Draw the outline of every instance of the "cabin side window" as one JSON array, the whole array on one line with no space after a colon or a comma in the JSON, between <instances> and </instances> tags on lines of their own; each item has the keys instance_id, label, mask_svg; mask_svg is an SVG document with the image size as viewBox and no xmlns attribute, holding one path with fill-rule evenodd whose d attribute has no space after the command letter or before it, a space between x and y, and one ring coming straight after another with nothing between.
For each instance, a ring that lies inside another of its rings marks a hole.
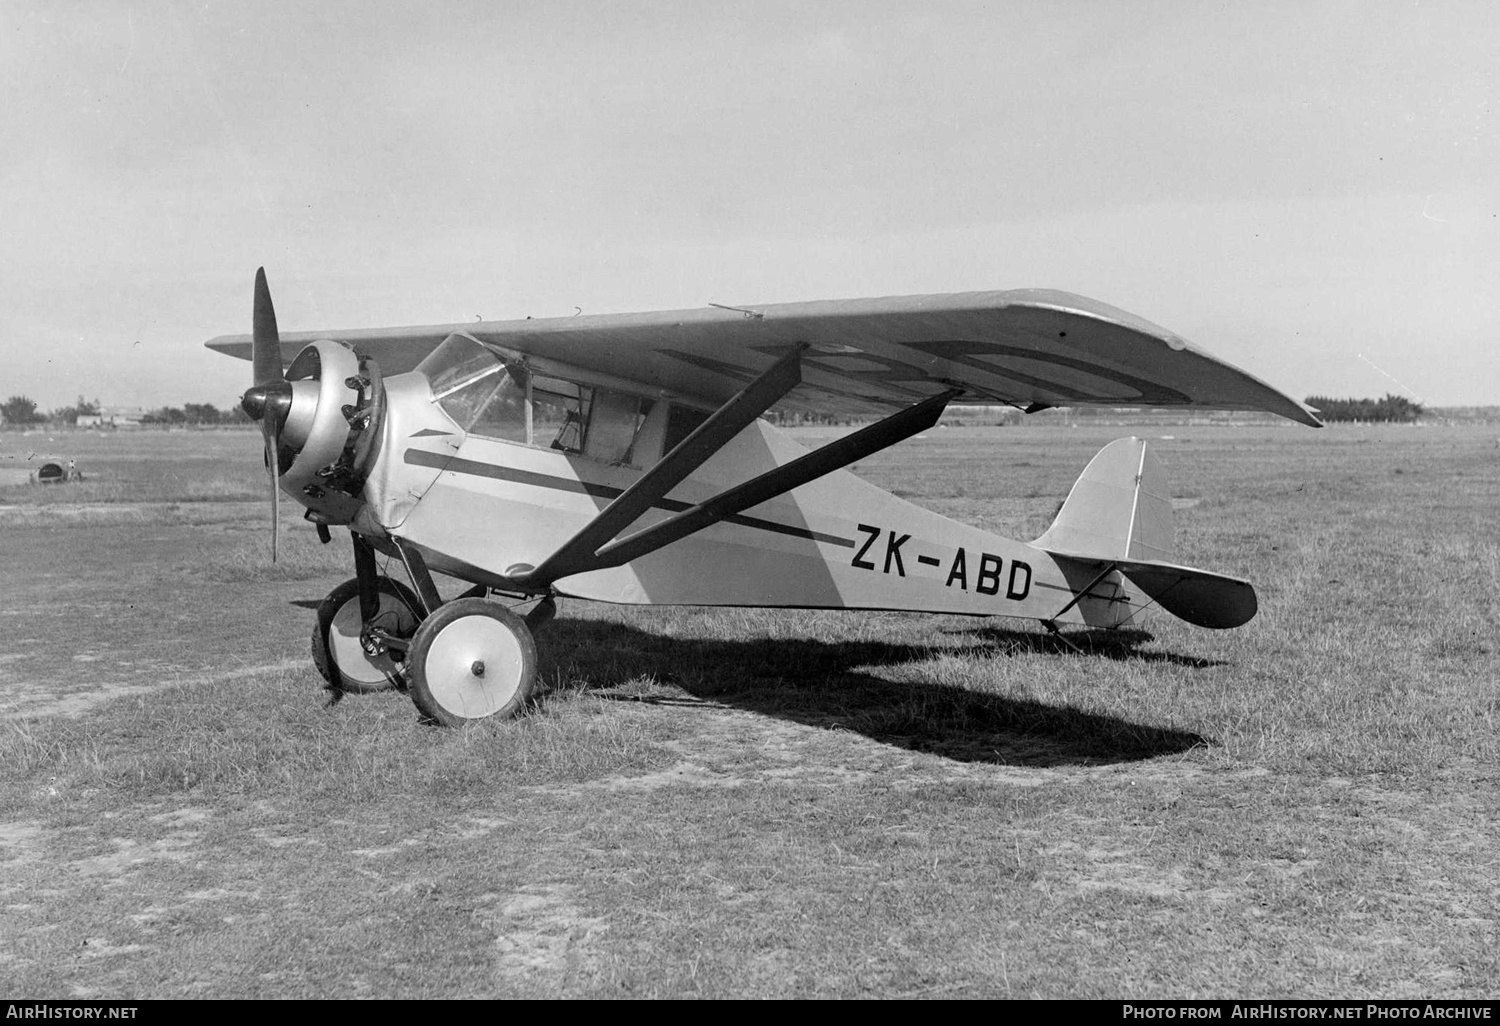
<instances>
[{"instance_id":1,"label":"cabin side window","mask_svg":"<svg viewBox=\"0 0 1500 1026\"><path fill-rule=\"evenodd\" d=\"M508 366L498 387L489 393L484 403L477 411L471 424L467 429L469 433L521 443L527 442L526 393L524 368Z\"/></svg>"},{"instance_id":2,"label":"cabin side window","mask_svg":"<svg viewBox=\"0 0 1500 1026\"><path fill-rule=\"evenodd\" d=\"M645 415L643 408L652 405L650 401L631 394L602 390L596 390L585 442L585 455L611 463L634 463L632 449Z\"/></svg>"},{"instance_id":3,"label":"cabin side window","mask_svg":"<svg viewBox=\"0 0 1500 1026\"><path fill-rule=\"evenodd\" d=\"M627 393L599 388L528 372L523 366L509 365L505 384L492 392L469 429L473 434L548 448L609 463L640 466L659 457L660 447L639 444L651 410L660 403Z\"/></svg>"},{"instance_id":4,"label":"cabin side window","mask_svg":"<svg viewBox=\"0 0 1500 1026\"><path fill-rule=\"evenodd\" d=\"M586 431L593 405L593 390L573 383L541 376L533 376L531 394L532 422L533 428L529 443L573 454L583 453Z\"/></svg>"}]
</instances>

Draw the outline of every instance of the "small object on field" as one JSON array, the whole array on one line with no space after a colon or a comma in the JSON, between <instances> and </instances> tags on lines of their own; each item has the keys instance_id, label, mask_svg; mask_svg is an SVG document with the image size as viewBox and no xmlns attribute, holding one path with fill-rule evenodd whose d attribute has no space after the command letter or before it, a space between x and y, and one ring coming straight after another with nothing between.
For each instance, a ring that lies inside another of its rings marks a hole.
<instances>
[{"instance_id":1,"label":"small object on field","mask_svg":"<svg viewBox=\"0 0 1500 1026\"><path fill-rule=\"evenodd\" d=\"M43 463L31 474L29 479L31 484L55 484L82 481L83 475L76 465L76 461L70 459L65 463L55 460L50 460Z\"/></svg>"}]
</instances>

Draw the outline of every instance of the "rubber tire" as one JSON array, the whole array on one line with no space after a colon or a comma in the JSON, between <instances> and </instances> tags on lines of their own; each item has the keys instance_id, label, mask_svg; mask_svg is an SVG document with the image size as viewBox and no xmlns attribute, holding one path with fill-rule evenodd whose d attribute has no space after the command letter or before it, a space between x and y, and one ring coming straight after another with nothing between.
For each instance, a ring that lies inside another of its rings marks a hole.
<instances>
[{"instance_id":1,"label":"rubber tire","mask_svg":"<svg viewBox=\"0 0 1500 1026\"><path fill-rule=\"evenodd\" d=\"M462 598L447 603L422 622L414 636L407 660L409 687L415 705L426 720L444 726L460 726L480 719L513 717L525 707L534 686L536 670L535 641L522 618L503 605L481 598ZM475 662L484 662L484 670L477 676L468 668Z\"/></svg>"},{"instance_id":2,"label":"rubber tire","mask_svg":"<svg viewBox=\"0 0 1500 1026\"><path fill-rule=\"evenodd\" d=\"M364 660L364 669L372 671L356 679L341 671L330 645L330 633L340 612L353 603L353 617L358 621L359 582L355 577L338 586L319 605L311 640L311 648L314 664L331 689L356 694L376 693L399 686L400 661L388 655L381 657L379 662L371 661L361 652L358 657ZM388 577L379 577L377 581L377 589L384 609L387 597L404 605L414 631L420 620L421 603L409 587ZM346 668L355 673L354 667L346 661ZM345 611L346 628L353 625L346 622L350 614Z\"/></svg>"}]
</instances>

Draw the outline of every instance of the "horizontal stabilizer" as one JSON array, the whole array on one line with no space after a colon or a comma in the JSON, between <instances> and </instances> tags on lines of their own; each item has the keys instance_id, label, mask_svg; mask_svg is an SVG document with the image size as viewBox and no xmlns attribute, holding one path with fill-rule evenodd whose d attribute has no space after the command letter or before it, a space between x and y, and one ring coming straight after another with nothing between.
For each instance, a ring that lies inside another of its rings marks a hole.
<instances>
[{"instance_id":1,"label":"horizontal stabilizer","mask_svg":"<svg viewBox=\"0 0 1500 1026\"><path fill-rule=\"evenodd\" d=\"M1156 561L1120 562L1119 569L1127 578L1169 612L1183 620L1205 628L1226 629L1241 626L1254 617L1258 607L1256 594L1251 584L1243 580L1202 570Z\"/></svg>"},{"instance_id":2,"label":"horizontal stabilizer","mask_svg":"<svg viewBox=\"0 0 1500 1026\"><path fill-rule=\"evenodd\" d=\"M1153 560L1123 560L1088 559L1054 554L1056 560L1091 568L1097 573L1112 565L1132 583L1164 609L1186 622L1205 628L1224 629L1239 627L1253 618L1258 608L1257 597L1251 584L1244 580L1194 568Z\"/></svg>"}]
</instances>

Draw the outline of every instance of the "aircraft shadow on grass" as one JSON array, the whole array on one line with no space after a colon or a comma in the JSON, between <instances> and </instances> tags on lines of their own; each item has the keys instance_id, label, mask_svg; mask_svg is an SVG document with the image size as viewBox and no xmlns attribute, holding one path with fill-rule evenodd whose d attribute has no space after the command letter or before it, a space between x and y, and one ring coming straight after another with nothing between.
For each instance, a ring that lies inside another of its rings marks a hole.
<instances>
[{"instance_id":1,"label":"aircraft shadow on grass","mask_svg":"<svg viewBox=\"0 0 1500 1026\"><path fill-rule=\"evenodd\" d=\"M1011 654L1030 652L1051 655L1075 655L1098 656L1119 661L1124 660L1165 663L1198 669L1227 665L1221 661L1157 651L1141 651L1140 647L1155 638L1148 631L1138 629L1094 630L1069 632L1065 635L1017 631L996 627L987 627L975 630L942 632L948 635L966 634L987 641Z\"/></svg>"},{"instance_id":2,"label":"aircraft shadow on grass","mask_svg":"<svg viewBox=\"0 0 1500 1026\"><path fill-rule=\"evenodd\" d=\"M1023 698L986 694L943 683L891 681L866 671L870 668L915 663L946 654L985 661L1038 652L1075 660L1082 674L1092 658L1159 660L1198 669L1218 664L1171 654L1137 650L1151 635L1143 631L1073 633L1064 641L1053 636L995 628L966 632L981 643L967 648L862 641L832 642L804 639L730 641L667 637L620 623L559 619L538 637L539 671L543 681L575 680L602 698L662 704L712 703L817 727L849 730L886 744L960 761L1029 766L1094 765L1133 761L1182 752L1213 742L1195 733L1134 723L1121 718ZM675 686L692 699L662 693L661 685Z\"/></svg>"}]
</instances>

